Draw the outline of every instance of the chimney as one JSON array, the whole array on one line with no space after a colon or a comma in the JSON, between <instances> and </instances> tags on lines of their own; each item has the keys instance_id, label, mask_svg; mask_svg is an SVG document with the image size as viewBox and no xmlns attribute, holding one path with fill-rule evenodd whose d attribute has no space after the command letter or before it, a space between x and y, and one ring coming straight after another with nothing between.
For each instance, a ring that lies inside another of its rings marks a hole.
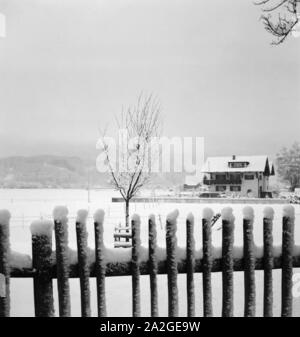
<instances>
[{"instance_id":1,"label":"chimney","mask_svg":"<svg viewBox=\"0 0 300 337\"><path fill-rule=\"evenodd\" d=\"M232 160L235 160L236 159L236 155L233 155L232 158Z\"/></svg>"}]
</instances>

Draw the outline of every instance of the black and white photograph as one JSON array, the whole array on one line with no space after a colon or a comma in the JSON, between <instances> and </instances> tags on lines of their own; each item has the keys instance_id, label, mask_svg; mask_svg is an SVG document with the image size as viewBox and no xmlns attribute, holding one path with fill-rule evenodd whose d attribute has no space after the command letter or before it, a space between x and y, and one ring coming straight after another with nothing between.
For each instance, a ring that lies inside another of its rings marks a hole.
<instances>
[{"instance_id":1,"label":"black and white photograph","mask_svg":"<svg viewBox=\"0 0 300 337\"><path fill-rule=\"evenodd\" d=\"M0 317L14 325L12 318L67 317L85 323L84 317L94 317L95 333L129 335L139 332L201 333L201 323L215 326L214 318L249 317L300 317L300 0L0 0Z\"/></svg>"}]
</instances>

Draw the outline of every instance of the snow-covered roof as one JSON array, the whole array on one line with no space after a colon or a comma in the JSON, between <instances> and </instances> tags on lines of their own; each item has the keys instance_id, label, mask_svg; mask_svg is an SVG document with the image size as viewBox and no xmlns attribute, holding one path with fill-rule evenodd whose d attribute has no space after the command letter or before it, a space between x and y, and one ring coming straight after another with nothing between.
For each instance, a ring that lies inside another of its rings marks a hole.
<instances>
[{"instance_id":1,"label":"snow-covered roof","mask_svg":"<svg viewBox=\"0 0 300 337\"><path fill-rule=\"evenodd\" d=\"M263 172L267 171L271 172L272 168L269 164L268 157L265 155L258 156L237 156L215 157L208 157L203 168L203 173L226 172ZM244 167L230 167L228 163L248 163L248 165Z\"/></svg>"}]
</instances>

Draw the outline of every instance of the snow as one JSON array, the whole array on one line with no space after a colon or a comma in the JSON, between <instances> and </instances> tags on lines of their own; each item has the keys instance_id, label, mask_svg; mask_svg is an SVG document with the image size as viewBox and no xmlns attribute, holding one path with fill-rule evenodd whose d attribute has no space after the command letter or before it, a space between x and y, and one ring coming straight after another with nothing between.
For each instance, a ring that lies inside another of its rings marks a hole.
<instances>
[{"instance_id":1,"label":"snow","mask_svg":"<svg viewBox=\"0 0 300 337\"><path fill-rule=\"evenodd\" d=\"M53 217L55 221L64 222L66 222L68 214L68 210L66 206L56 206L53 211Z\"/></svg>"},{"instance_id":2,"label":"snow","mask_svg":"<svg viewBox=\"0 0 300 337\"><path fill-rule=\"evenodd\" d=\"M78 209L77 215L76 222L83 224L85 224L87 220L88 215L88 211L85 209L80 209L79 211Z\"/></svg>"},{"instance_id":3,"label":"snow","mask_svg":"<svg viewBox=\"0 0 300 337\"><path fill-rule=\"evenodd\" d=\"M194 217L193 213L189 212L191 213L188 213L187 218L188 221L192 223L194 223Z\"/></svg>"},{"instance_id":4,"label":"snow","mask_svg":"<svg viewBox=\"0 0 300 337\"><path fill-rule=\"evenodd\" d=\"M11 251L10 254L10 266L11 268L24 269L28 269L32 268L32 261L30 256L26 254L18 253L20 252Z\"/></svg>"},{"instance_id":5,"label":"snow","mask_svg":"<svg viewBox=\"0 0 300 337\"><path fill-rule=\"evenodd\" d=\"M84 190L26 190L21 190L1 190L1 207L10 210L12 215L10 222L10 239L12 249L21 253L20 258L24 258L24 265L30 266L28 257L31 253L31 234L28 228L32 221L41 218L52 220L53 206L63 204L68 205L68 219L75 222L78 209L89 209L90 214L87 223L87 229L90 234L88 239L89 249L88 253L91 261L95 261L95 251L94 226L92 214L101 206L105 212L105 224L104 241L106 246L105 253L107 262L131 262L131 248L113 248L113 235L115 227L120 223L124 226L124 205L120 203L111 203L111 196L118 196L118 192L105 190L90 190L90 202L88 202L88 192ZM195 229L194 233L196 245L195 255L197 259L202 257L202 220L204 207L210 207L214 214L221 213L223 206L232 206L235 219L234 244L233 253L235 257L242 253L241 248L243 244L243 209L246 204L225 205L220 203L205 204L189 203L165 203L153 201L149 203L131 203L130 210L131 214L138 213L141 219L141 239L144 244L140 247L141 261L146 261L148 257L148 225L149 213L155 216L157 226L157 253L159 261L166 259L166 232L165 227L167 214L176 207L180 212L177 218L177 232L178 248L176 252L178 259L185 255L186 233L186 228L185 224L188 213L193 212L195 219L194 225ZM126 316L131 314L130 297L131 277L111 277L106 281L107 291L107 305L108 315ZM20 279L12 278L11 285L12 316L21 315L26 316L34 315L33 300L32 279ZM263 257L263 225L264 209L268 204L253 205L255 213L255 221L253 225L253 230L255 245L255 257ZM281 252L282 228L282 204L269 204L274 210L273 236L274 240L273 256L280 256ZM243 315L243 273L234 273L235 281L235 313ZM220 273L213 273L212 278L214 292L215 316L221 313L221 283ZM221 223L220 219L212 228L213 257L221 257L222 230L219 230ZM78 279L70 279L72 310L74 316L80 315L80 301ZM281 270L274 270L274 315L280 315L280 302ZM165 304L168 296L164 290L166 286L166 275L158 275L158 282L160 315L167 314ZM141 288L143 298L142 307L142 313L146 315L150 314L149 303L149 276L141 276ZM300 254L300 205L295 205L295 249L294 254ZM70 246L69 257L70 261L77 261L76 240L76 230L72 225L69 230L69 242ZM179 300L185 303L186 297L186 274L178 275ZM91 278L91 298L93 315L97 316L96 289L95 283ZM263 291L263 272L256 272L257 288L259 292ZM262 313L263 304L261 300L264 296L257 296L257 313L259 317ZM196 313L202 315L202 298L198 296L196 300ZM195 287L199 294L202 290L201 283L196 282ZM296 313L300 314L300 305L295 302ZM184 304L180 308L182 316L186 314ZM55 298L56 314L58 313L57 296ZM57 294L56 282L53 282L54 288L54 294ZM21 304L20 298L24 299ZM17 263L19 258L15 257ZM125 305L120 306L120 302Z\"/></svg>"},{"instance_id":6,"label":"snow","mask_svg":"<svg viewBox=\"0 0 300 337\"><path fill-rule=\"evenodd\" d=\"M9 220L10 222L11 215L9 211L5 209L1 210L0 211L0 225L5 225L5 226L9 225Z\"/></svg>"},{"instance_id":7,"label":"snow","mask_svg":"<svg viewBox=\"0 0 300 337\"><path fill-rule=\"evenodd\" d=\"M230 207L226 207L222 209L221 213L222 219L227 221L232 222L236 219L235 218L233 214L233 209Z\"/></svg>"},{"instance_id":8,"label":"snow","mask_svg":"<svg viewBox=\"0 0 300 337\"><path fill-rule=\"evenodd\" d=\"M283 217L288 217L292 219L296 218L295 217L295 210L293 206L289 205L285 205L283 208Z\"/></svg>"},{"instance_id":9,"label":"snow","mask_svg":"<svg viewBox=\"0 0 300 337\"><path fill-rule=\"evenodd\" d=\"M268 206L264 208L263 212L264 218L266 218L272 220L274 219L274 209L272 207Z\"/></svg>"},{"instance_id":10,"label":"snow","mask_svg":"<svg viewBox=\"0 0 300 337\"><path fill-rule=\"evenodd\" d=\"M43 235L51 237L53 228L53 222L49 220L36 220L31 223L30 228L31 234L34 235L40 236Z\"/></svg>"},{"instance_id":11,"label":"snow","mask_svg":"<svg viewBox=\"0 0 300 337\"><path fill-rule=\"evenodd\" d=\"M104 216L105 214L104 210L100 209L98 209L94 214L94 222L101 224L102 224L104 220Z\"/></svg>"},{"instance_id":12,"label":"snow","mask_svg":"<svg viewBox=\"0 0 300 337\"><path fill-rule=\"evenodd\" d=\"M254 220L254 211L252 207L248 206L247 206L243 208L243 215L244 219L252 221Z\"/></svg>"},{"instance_id":13,"label":"snow","mask_svg":"<svg viewBox=\"0 0 300 337\"><path fill-rule=\"evenodd\" d=\"M155 223L155 215L154 214L150 214L148 218L148 219L154 223Z\"/></svg>"},{"instance_id":14,"label":"snow","mask_svg":"<svg viewBox=\"0 0 300 337\"><path fill-rule=\"evenodd\" d=\"M167 215L167 221L175 225L176 225L177 219L179 215L179 213L178 209L175 209L175 210Z\"/></svg>"},{"instance_id":15,"label":"snow","mask_svg":"<svg viewBox=\"0 0 300 337\"><path fill-rule=\"evenodd\" d=\"M141 222L140 217L138 214L134 214L132 217L132 221L137 222L135 223L139 226Z\"/></svg>"},{"instance_id":16,"label":"snow","mask_svg":"<svg viewBox=\"0 0 300 337\"><path fill-rule=\"evenodd\" d=\"M205 220L209 221L213 218L214 214L213 210L210 208L207 207L203 209L202 214L203 219L207 219Z\"/></svg>"}]
</instances>

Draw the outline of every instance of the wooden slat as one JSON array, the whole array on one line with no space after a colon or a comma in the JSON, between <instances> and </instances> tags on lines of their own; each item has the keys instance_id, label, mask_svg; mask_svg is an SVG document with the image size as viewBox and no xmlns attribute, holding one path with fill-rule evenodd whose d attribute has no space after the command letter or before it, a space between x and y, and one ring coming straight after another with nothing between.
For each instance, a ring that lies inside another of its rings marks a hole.
<instances>
[{"instance_id":1,"label":"wooden slat","mask_svg":"<svg viewBox=\"0 0 300 337\"><path fill-rule=\"evenodd\" d=\"M79 220L81 221L76 221L77 248L78 259L79 273L80 282L81 302L81 313L82 317L91 317L90 296L90 284L89 280L90 274L87 244L87 237L86 224L84 220Z\"/></svg>"},{"instance_id":2,"label":"wooden slat","mask_svg":"<svg viewBox=\"0 0 300 337\"><path fill-rule=\"evenodd\" d=\"M157 258L156 253L157 255L157 243L156 241L157 235L155 217L154 215L149 217L148 226L149 224L149 268L150 282L151 304L151 317L158 317L159 313L158 308L158 300L157 279L157 271L158 267Z\"/></svg>"},{"instance_id":3,"label":"wooden slat","mask_svg":"<svg viewBox=\"0 0 300 337\"><path fill-rule=\"evenodd\" d=\"M59 307L59 317L67 317L71 316L70 294L69 277L69 262L68 253L69 249L68 244L68 240L67 225L65 221L66 220L60 221L55 220L54 223L55 234L56 248L56 256L57 278L58 291Z\"/></svg>"},{"instance_id":4,"label":"wooden slat","mask_svg":"<svg viewBox=\"0 0 300 337\"><path fill-rule=\"evenodd\" d=\"M131 261L126 262L108 262L106 265L106 277L123 276L131 276ZM38 272L31 268L12 266L11 269L11 278L32 278ZM213 259L211 272L222 272L223 268L222 261L222 257ZM244 271L244 263L243 258L235 258L233 262L233 269L237 272ZM167 259L162 260L158 260L158 270L157 274L167 274ZM140 275L149 275L149 265L148 261L141 261L139 266L140 270ZM179 260L177 264L177 271L180 275L186 273L186 260ZM77 263L70 265L70 269L69 278L78 278L79 276ZM195 260L195 273L199 273L203 272L203 259L197 258ZM273 269L278 270L282 268L282 258L280 254L279 256L274 256L274 260ZM263 257L256 258L255 266L255 270L264 270L264 261ZM300 268L300 256L293 256L293 268ZM55 263L52 266L51 275L53 279L57 279L57 267ZM91 262L90 267L91 272L90 277L96 277L95 263Z\"/></svg>"},{"instance_id":5,"label":"wooden slat","mask_svg":"<svg viewBox=\"0 0 300 337\"><path fill-rule=\"evenodd\" d=\"M9 254L10 245L9 240L9 221L10 215L7 211L3 210L1 212L6 212L8 222L6 223L0 223L0 266L1 282L4 282L4 284L1 284L0 309L0 317L10 317L10 277Z\"/></svg>"},{"instance_id":6,"label":"wooden slat","mask_svg":"<svg viewBox=\"0 0 300 337\"><path fill-rule=\"evenodd\" d=\"M95 260L96 258L95 267L97 294L98 317L106 317L107 313L106 308L106 304L105 281L106 271L105 254L105 249L103 235L104 229L103 225L104 211L100 210L95 213L94 221L95 237Z\"/></svg>"},{"instance_id":7,"label":"wooden slat","mask_svg":"<svg viewBox=\"0 0 300 337\"><path fill-rule=\"evenodd\" d=\"M272 269L274 268L273 253L273 233L272 235L273 227L273 217L274 211L270 209L265 209L265 215L263 221L263 231L264 253L263 261L264 267L264 307L263 309L264 317L273 317L273 284Z\"/></svg>"},{"instance_id":8,"label":"wooden slat","mask_svg":"<svg viewBox=\"0 0 300 337\"><path fill-rule=\"evenodd\" d=\"M134 215L131 222L132 224L132 260L131 264L132 268L132 311L133 317L138 317L141 315L140 292L140 272L139 268L140 242L140 218L138 215Z\"/></svg>"},{"instance_id":9,"label":"wooden slat","mask_svg":"<svg viewBox=\"0 0 300 337\"><path fill-rule=\"evenodd\" d=\"M244 247L243 245L244 257L244 317L254 317L255 315L256 306L255 299L256 295L255 282L255 257L254 250L253 227L253 221L252 216L254 213L252 208L248 207L243 210L247 209L247 213L252 213L249 218L244 218L250 215L248 214L244 214L243 225L243 235Z\"/></svg>"},{"instance_id":10,"label":"wooden slat","mask_svg":"<svg viewBox=\"0 0 300 337\"><path fill-rule=\"evenodd\" d=\"M211 230L211 222L210 218L202 218L202 232L203 254L203 261L202 259L203 271L203 313L204 317L213 317L212 296L211 276L212 266L212 253Z\"/></svg>"},{"instance_id":11,"label":"wooden slat","mask_svg":"<svg viewBox=\"0 0 300 337\"><path fill-rule=\"evenodd\" d=\"M289 209L288 214L283 216L282 241L282 298L281 317L292 317L292 305L293 301L292 292L293 280L292 282L293 270L293 260L294 238L294 210L292 206L286 206L286 209Z\"/></svg>"},{"instance_id":12,"label":"wooden slat","mask_svg":"<svg viewBox=\"0 0 300 337\"><path fill-rule=\"evenodd\" d=\"M49 230L48 235L40 235L32 234L32 246L33 268L39 272L34 276L34 294L35 316L38 317L50 317L54 316L53 284L52 283L51 271L52 249L52 236L53 224Z\"/></svg>"},{"instance_id":13,"label":"wooden slat","mask_svg":"<svg viewBox=\"0 0 300 337\"><path fill-rule=\"evenodd\" d=\"M195 301L194 280L195 258L195 253L194 230L194 217L191 213L186 220L186 254L187 272L186 276L187 284L187 313L188 317L195 317Z\"/></svg>"},{"instance_id":14,"label":"wooden slat","mask_svg":"<svg viewBox=\"0 0 300 337\"><path fill-rule=\"evenodd\" d=\"M176 251L177 247L176 230L177 223L178 211L174 211L174 212L170 214L167 218L166 225L166 243L167 263L168 285L168 313L169 317L178 317L178 298L177 275L177 266Z\"/></svg>"},{"instance_id":15,"label":"wooden slat","mask_svg":"<svg viewBox=\"0 0 300 337\"><path fill-rule=\"evenodd\" d=\"M222 219L222 288L223 292L222 301L222 317L233 317L233 252L234 230L234 223L232 219L228 220L229 216L226 216L226 219Z\"/></svg>"}]
</instances>

